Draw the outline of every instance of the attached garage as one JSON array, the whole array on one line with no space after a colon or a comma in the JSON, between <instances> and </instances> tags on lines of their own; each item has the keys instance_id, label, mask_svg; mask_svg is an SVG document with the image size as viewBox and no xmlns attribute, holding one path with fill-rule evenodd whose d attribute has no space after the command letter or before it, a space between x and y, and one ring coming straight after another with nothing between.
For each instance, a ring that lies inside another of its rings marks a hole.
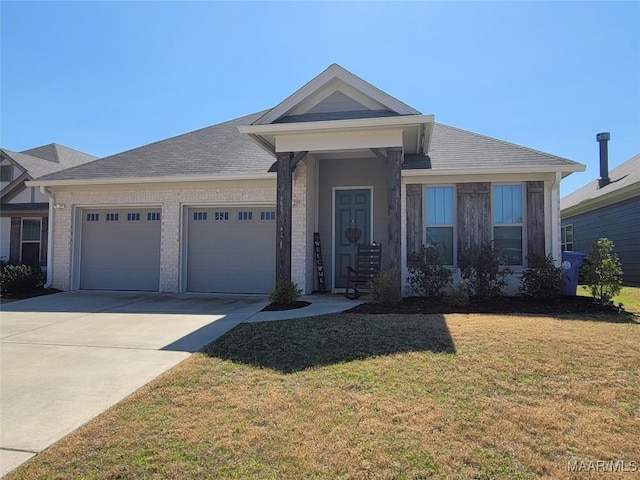
<instances>
[{"instance_id":1,"label":"attached garage","mask_svg":"<svg viewBox=\"0 0 640 480\"><path fill-rule=\"evenodd\" d=\"M195 207L187 209L186 256L186 290L190 292L253 293L270 293L275 287L275 206L272 207L251 207L231 208L225 207L203 208Z\"/></svg>"},{"instance_id":2,"label":"attached garage","mask_svg":"<svg viewBox=\"0 0 640 480\"><path fill-rule=\"evenodd\" d=\"M161 208L152 209L99 209L82 211L82 226L80 238L80 248L79 285L80 289L158 291L160 270Z\"/></svg>"}]
</instances>

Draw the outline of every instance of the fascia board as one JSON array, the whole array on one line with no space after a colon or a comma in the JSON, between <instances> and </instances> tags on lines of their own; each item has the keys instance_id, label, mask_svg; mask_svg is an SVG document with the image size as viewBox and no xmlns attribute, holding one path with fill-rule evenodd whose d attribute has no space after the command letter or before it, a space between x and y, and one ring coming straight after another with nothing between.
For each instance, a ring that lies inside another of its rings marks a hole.
<instances>
[{"instance_id":1,"label":"fascia board","mask_svg":"<svg viewBox=\"0 0 640 480\"><path fill-rule=\"evenodd\" d=\"M295 92L254 122L254 125L260 125L269 124L276 120L324 86L336 78L391 109L402 115L415 115L421 113L377 88L355 75L336 64L333 64L320 74Z\"/></svg>"},{"instance_id":2,"label":"fascia board","mask_svg":"<svg viewBox=\"0 0 640 480\"><path fill-rule=\"evenodd\" d=\"M528 166L522 167L516 166L512 167L476 168L472 169L468 168L464 169L420 169L402 170L402 176L405 177L455 175L490 174L511 173L523 174L530 173L576 172L585 170L585 165L579 164L574 165L558 166L544 166L534 167Z\"/></svg>"},{"instance_id":3,"label":"fascia board","mask_svg":"<svg viewBox=\"0 0 640 480\"><path fill-rule=\"evenodd\" d=\"M304 133L312 131L329 131L333 130L340 131L351 129L363 129L380 127L405 126L415 126L428 123L433 123L434 119L434 115L411 115L392 117L323 121L277 124L259 125L237 126L241 133L252 135L274 135L292 133Z\"/></svg>"},{"instance_id":4,"label":"fascia board","mask_svg":"<svg viewBox=\"0 0 640 480\"><path fill-rule=\"evenodd\" d=\"M216 175L157 177L136 178L132 177L126 178L107 178L56 180L34 180L24 183L30 187L50 186L97 185L137 184L164 183L182 183L220 181L264 180L276 180L276 172L268 172L268 173L245 175Z\"/></svg>"}]
</instances>

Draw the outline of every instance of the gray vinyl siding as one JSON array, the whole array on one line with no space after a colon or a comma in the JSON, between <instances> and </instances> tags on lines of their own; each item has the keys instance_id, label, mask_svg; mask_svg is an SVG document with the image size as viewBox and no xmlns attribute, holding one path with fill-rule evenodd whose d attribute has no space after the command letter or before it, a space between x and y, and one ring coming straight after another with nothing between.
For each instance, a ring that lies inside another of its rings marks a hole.
<instances>
[{"instance_id":1,"label":"gray vinyl siding","mask_svg":"<svg viewBox=\"0 0 640 480\"><path fill-rule=\"evenodd\" d=\"M388 267L388 257L385 248L388 244L387 201L387 180L385 163L379 158L374 159L357 159L347 160L341 159L319 160L319 231L321 239L324 266L326 274L325 278L327 289L333 288L332 282L333 270L332 248L333 242L332 234L333 222L332 202L333 192L333 187L363 187L373 186L373 223L372 240L378 243L382 243L383 269Z\"/></svg>"},{"instance_id":2,"label":"gray vinyl siding","mask_svg":"<svg viewBox=\"0 0 640 480\"><path fill-rule=\"evenodd\" d=\"M573 224L574 246L574 251L580 251L588 253L594 241L604 236L614 242L614 252L618 254L624 273L624 280L625 284L640 285L640 196L585 213L562 219L562 226Z\"/></svg>"}]
</instances>

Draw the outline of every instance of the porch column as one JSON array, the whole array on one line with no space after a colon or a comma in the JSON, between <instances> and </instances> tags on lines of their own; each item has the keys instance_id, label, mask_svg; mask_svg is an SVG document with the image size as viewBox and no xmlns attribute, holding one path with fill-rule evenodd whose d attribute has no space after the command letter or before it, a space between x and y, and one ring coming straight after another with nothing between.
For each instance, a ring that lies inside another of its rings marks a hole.
<instances>
[{"instance_id":1,"label":"porch column","mask_svg":"<svg viewBox=\"0 0 640 480\"><path fill-rule=\"evenodd\" d=\"M387 249L389 253L389 265L390 269L397 268L400 273L401 265L401 178L402 147L389 147L387 152L388 206L387 212L388 218L388 244ZM400 285L400 278L398 278L398 285Z\"/></svg>"},{"instance_id":2,"label":"porch column","mask_svg":"<svg viewBox=\"0 0 640 480\"><path fill-rule=\"evenodd\" d=\"M277 152L277 195L276 218L276 281L291 281L292 229L292 195L293 189L292 185L293 173L298 163L306 156L307 152Z\"/></svg>"},{"instance_id":3,"label":"porch column","mask_svg":"<svg viewBox=\"0 0 640 480\"><path fill-rule=\"evenodd\" d=\"M277 152L277 196L276 219L276 282L284 280L291 280L291 245L292 223L292 173L291 164L293 157L293 152Z\"/></svg>"}]
</instances>

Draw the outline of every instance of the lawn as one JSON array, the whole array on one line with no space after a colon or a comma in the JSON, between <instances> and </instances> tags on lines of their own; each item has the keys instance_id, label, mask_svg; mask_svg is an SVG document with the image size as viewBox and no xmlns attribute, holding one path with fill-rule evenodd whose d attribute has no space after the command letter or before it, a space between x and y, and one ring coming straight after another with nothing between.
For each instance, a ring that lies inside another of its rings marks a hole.
<instances>
[{"instance_id":1,"label":"lawn","mask_svg":"<svg viewBox=\"0 0 640 480\"><path fill-rule=\"evenodd\" d=\"M470 314L394 315L341 314L291 321L240 325L199 354L193 356L41 454L6 478L161 479L203 478L244 479L426 479L633 478L627 474L594 474L567 471L568 462L640 461L640 325L635 321L620 324L619 317L563 317Z\"/></svg>"},{"instance_id":2,"label":"lawn","mask_svg":"<svg viewBox=\"0 0 640 480\"><path fill-rule=\"evenodd\" d=\"M623 286L620 294L612 299L617 306L621 302L627 311L640 315L640 287ZM591 296L590 291L582 286L578 286L577 291L577 295L584 296Z\"/></svg>"}]
</instances>

